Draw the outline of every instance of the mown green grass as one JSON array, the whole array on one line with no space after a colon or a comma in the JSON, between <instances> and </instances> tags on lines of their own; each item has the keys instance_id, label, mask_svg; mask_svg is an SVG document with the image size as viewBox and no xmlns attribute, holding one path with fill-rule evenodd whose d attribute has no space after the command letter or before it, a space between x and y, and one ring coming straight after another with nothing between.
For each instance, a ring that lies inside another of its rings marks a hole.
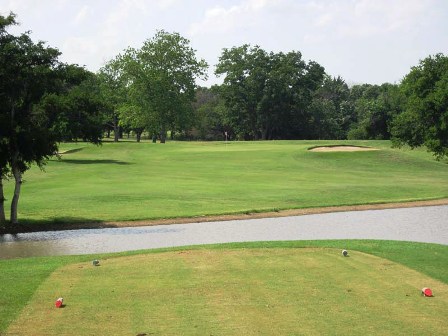
<instances>
[{"instance_id":1,"label":"mown green grass","mask_svg":"<svg viewBox=\"0 0 448 336\"><path fill-rule=\"evenodd\" d=\"M159 335L216 335L354 334L366 333L379 335L402 334L417 334L421 335L442 334L446 331L445 317L448 312L448 279L446 268L439 266L448 262L448 246L400 242L358 241L326 241L321 242L277 242L221 245L127 253L101 257L101 267L92 267L91 262L92 256L74 257L35 258L0 262L2 268L6 263L21 283L38 269L33 279L41 278L29 287L33 295L23 296L21 304L0 330L11 334L64 335L117 334L124 335L150 334ZM434 290L436 297L429 299L421 297L420 288L428 286ZM63 309L54 309L54 299L63 295L67 306ZM340 255L341 246L349 248L349 258ZM2 273L3 281L6 286L15 284ZM420 272L414 271L395 262L407 264ZM438 276L440 282L430 277L428 273ZM385 260L371 255L386 256ZM365 254L354 250L372 253Z\"/></svg>"},{"instance_id":2,"label":"mown green grass","mask_svg":"<svg viewBox=\"0 0 448 336\"><path fill-rule=\"evenodd\" d=\"M171 258L166 259L167 264L161 265L151 264L151 269L163 275L164 267L175 266L169 273L173 281L182 281L190 273L176 266L180 257L193 251L201 251L205 253L212 251L219 257L231 251L238 256L238 251L254 249L265 251L269 255L271 249L284 250L293 250L285 254L295 254L294 249L306 247L319 248L335 248L333 261L339 263L340 249L347 248L351 256L355 251L371 254L417 271L435 280L426 280L418 285L422 287L429 286L436 280L448 284L448 246L432 244L386 241L369 241L356 240L352 241L306 241L282 242L238 243L207 246L201 246L145 251L139 251L105 255L31 258L7 260L0 260L0 329L0 333L5 332L10 323L17 319L22 310L32 299L38 289L55 271L62 275L61 284L74 285L71 274L63 271L64 267L80 263L75 269L79 266L91 271L91 259L99 258L105 269L108 263L117 257L144 256L152 255L154 262L161 256L170 254ZM120 275L107 277L109 279L114 279L110 285L114 285L114 281L123 284L124 279L130 274L139 269L140 262L133 262L129 261L120 266ZM60 295L65 296L68 312L69 304L73 304L73 297L67 297L65 293L57 292L54 285L50 297L45 297L41 308L46 312L53 312L53 304L56 296ZM420 287L405 292L411 296L413 305L427 304L427 301L420 301L419 293ZM267 276L273 271L264 267L269 265L268 260L265 256L266 266L264 261L255 264L258 273ZM227 266L223 266L222 272L216 272L222 282L225 289L225 282L230 279L226 270ZM386 283L391 286L387 273L383 273L384 270L377 270L377 275ZM320 276L325 277L326 272L336 271L330 266L323 268L318 267ZM348 288L352 282L358 280L358 272L350 278L346 278ZM437 284L433 289L436 294L436 301L442 294ZM182 300L185 308L189 302L188 290ZM102 299L104 304L108 303L110 293L106 291ZM110 305L111 314L116 314L121 308ZM333 294L347 294L340 291L342 285L338 285ZM406 281L406 276L403 272L396 280L401 281ZM85 317L90 319L94 313L85 311ZM165 287L160 294L170 292L169 288ZM247 262L251 264L257 261L249 258ZM148 278L145 284L149 284L154 279ZM351 262L351 257L342 262ZM207 264L210 260L206 258L203 262ZM132 299L139 300L138 294ZM154 296L147 301L155 300ZM363 300L368 298L367 292ZM305 296L304 300L312 299ZM383 262L385 268L389 267ZM142 291L147 287L143 286ZM77 290L85 287L81 286ZM90 294L86 297L91 298Z\"/></svg>"},{"instance_id":3,"label":"mown green grass","mask_svg":"<svg viewBox=\"0 0 448 336\"><path fill-rule=\"evenodd\" d=\"M48 222L112 221L187 217L326 206L392 202L443 198L448 197L448 166L446 161L437 162L431 155L423 150L416 151L391 149L389 141L273 141L267 142L170 142L164 145L159 144L126 142L118 143L106 143L99 147L83 143L61 144L61 151L76 150L63 155L61 160L54 159L47 163L45 174L35 167L25 174L19 206L19 219L23 222L37 223ZM308 147L331 144L348 144L377 147L380 151L328 153L308 152ZM12 197L12 181L6 183L6 198Z\"/></svg>"}]
</instances>

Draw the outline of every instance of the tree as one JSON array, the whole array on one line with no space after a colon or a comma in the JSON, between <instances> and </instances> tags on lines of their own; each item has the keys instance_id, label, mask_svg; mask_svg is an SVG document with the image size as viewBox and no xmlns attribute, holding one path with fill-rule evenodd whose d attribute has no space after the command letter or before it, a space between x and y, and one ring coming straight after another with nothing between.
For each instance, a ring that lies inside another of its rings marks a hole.
<instances>
[{"instance_id":1,"label":"tree","mask_svg":"<svg viewBox=\"0 0 448 336\"><path fill-rule=\"evenodd\" d=\"M264 87L267 79L269 57L267 53L258 46L252 47L248 45L228 49L224 49L218 63L215 73L219 76L225 74L224 82L221 88L221 94L224 99L230 115L231 123L238 136L247 139L258 139L260 135L258 124L260 121L258 116L260 111L259 106L263 96Z\"/></svg>"},{"instance_id":2,"label":"tree","mask_svg":"<svg viewBox=\"0 0 448 336\"><path fill-rule=\"evenodd\" d=\"M17 223L17 209L22 181L22 174L29 168L32 163L42 166L49 157L57 151L56 139L49 131L45 116L32 108L38 103L48 88L52 86L55 80L55 74L54 70L58 63L59 50L44 46L43 42L33 43L28 32L17 36L7 33L7 27L16 24L14 13L7 17L0 17L0 85L1 105L0 109L2 125L1 143L3 143L0 164L0 171L4 174L8 169L15 179L14 195L11 204L11 223ZM4 167L5 161L9 167ZM2 221L5 215L0 215Z\"/></svg>"},{"instance_id":3,"label":"tree","mask_svg":"<svg viewBox=\"0 0 448 336\"><path fill-rule=\"evenodd\" d=\"M428 57L420 61L419 65L412 68L410 72L402 82L401 87L406 99L404 111L395 118L392 125L393 145L400 146L406 144L413 148L418 147L423 145L439 159L448 156L448 56L441 54L436 55Z\"/></svg>"},{"instance_id":4,"label":"tree","mask_svg":"<svg viewBox=\"0 0 448 336\"><path fill-rule=\"evenodd\" d=\"M366 84L353 86L351 92L351 96L356 116L356 121L353 125L348 135L349 139L390 139L390 129L393 118L401 111L403 103L403 97L400 92L399 86L393 84L385 83L380 86Z\"/></svg>"},{"instance_id":5,"label":"tree","mask_svg":"<svg viewBox=\"0 0 448 336\"><path fill-rule=\"evenodd\" d=\"M49 158L57 153L58 143L62 138L60 130L61 111L67 111L79 113L83 112L92 101L85 99L92 90L91 83L85 82L79 74L90 75L80 67L63 65L58 60L59 50L45 46L43 42L34 43L27 32L17 36L9 34L7 30L9 26L16 24L15 15L11 13L8 17L0 16L0 166L1 180L10 174L14 179L15 185L13 197L11 203L10 220L11 224L18 224L18 205L21 189L23 174L34 164L42 168ZM3 186L0 182L0 224L5 225ZM101 141L91 133L83 129L83 138L96 142ZM73 78L81 79L81 84L72 83Z\"/></svg>"},{"instance_id":6,"label":"tree","mask_svg":"<svg viewBox=\"0 0 448 336\"><path fill-rule=\"evenodd\" d=\"M194 139L211 140L220 140L225 139L225 132L227 132L227 139L234 134L233 130L228 123L226 118L227 114L223 99L220 97L218 85L211 88L201 87L196 90L196 98L193 104L194 114L194 120L195 122L192 130L187 135L188 139L196 138Z\"/></svg>"},{"instance_id":7,"label":"tree","mask_svg":"<svg viewBox=\"0 0 448 336\"><path fill-rule=\"evenodd\" d=\"M80 66L74 65L61 64L56 70L58 78L54 92L46 94L35 108L47 114L49 124L52 125L52 130L57 136L59 141L75 141L79 139L97 144L101 142L103 128L104 118L105 103L100 93L99 83L96 75Z\"/></svg>"},{"instance_id":8,"label":"tree","mask_svg":"<svg viewBox=\"0 0 448 336\"><path fill-rule=\"evenodd\" d=\"M118 113L120 118L120 125L127 127L135 132L136 136L136 141L140 143L142 133L145 129L150 127L151 123L152 123L147 114L142 111L141 107L133 104L129 102L129 103L122 103L118 109Z\"/></svg>"},{"instance_id":9,"label":"tree","mask_svg":"<svg viewBox=\"0 0 448 336\"><path fill-rule=\"evenodd\" d=\"M315 62L304 63L300 52L276 53L268 53L257 46L242 45L244 46L224 49L218 63L215 73L219 75L225 75L224 81L221 87L221 94L225 102L231 124L238 136L245 139L304 138L309 134L309 113L308 108L311 103L314 91L321 86L325 69Z\"/></svg>"},{"instance_id":10,"label":"tree","mask_svg":"<svg viewBox=\"0 0 448 336\"><path fill-rule=\"evenodd\" d=\"M301 132L296 131L306 122L300 118L304 106L309 105L302 100L307 94L309 83L305 83L308 72L314 65L313 63L307 64L303 61L299 52L276 53L269 53L269 65L267 77L264 87L262 100L259 105L260 109L259 113L260 121L259 123L262 139L291 138L296 134Z\"/></svg>"},{"instance_id":11,"label":"tree","mask_svg":"<svg viewBox=\"0 0 448 336\"><path fill-rule=\"evenodd\" d=\"M8 150L8 144L6 136L7 132L7 120L6 115L0 112L0 225L3 225L6 221L5 214L5 210L4 206L5 200L3 188L3 179L8 175L9 171L7 156Z\"/></svg>"},{"instance_id":12,"label":"tree","mask_svg":"<svg viewBox=\"0 0 448 336\"><path fill-rule=\"evenodd\" d=\"M7 135L9 131L9 128L7 111L4 107L8 98L4 92L7 88L2 79L0 85L0 225L3 225L6 221L4 204L5 200L3 188L3 179L9 174L8 159L8 155L9 143ZM12 37L6 31L7 27L16 24L14 15L11 13L8 17L0 16L0 53L0 63L4 62L3 52L4 46L11 41ZM0 68L0 79L6 76L6 69Z\"/></svg>"},{"instance_id":13,"label":"tree","mask_svg":"<svg viewBox=\"0 0 448 336\"><path fill-rule=\"evenodd\" d=\"M126 64L129 60L124 56L120 54L113 59L106 63L106 65L101 68L98 74L98 78L100 85L100 91L105 103L106 119L107 126L111 126L114 131L114 142L118 142L119 138L119 118L120 114L119 110L121 105L126 103L127 91L127 86L129 81L125 71Z\"/></svg>"},{"instance_id":14,"label":"tree","mask_svg":"<svg viewBox=\"0 0 448 336\"><path fill-rule=\"evenodd\" d=\"M311 104L309 108L311 117L310 128L312 132L311 138L322 139L345 139L350 125L353 121L353 108L349 101L350 91L344 80L340 77L325 76L322 86L316 90Z\"/></svg>"},{"instance_id":15,"label":"tree","mask_svg":"<svg viewBox=\"0 0 448 336\"><path fill-rule=\"evenodd\" d=\"M207 66L205 61L196 59L195 52L189 45L189 41L176 33L170 33L160 30L152 39L146 40L140 50L128 49L126 53L126 63L123 68L128 79L130 104L137 109L126 109L122 112L130 112L134 114L146 114L138 119L152 122L149 127L157 129L162 143L164 144L168 128L173 132L190 128L193 123L192 119L193 113L192 103L195 99L196 79L206 77L205 73Z\"/></svg>"}]
</instances>

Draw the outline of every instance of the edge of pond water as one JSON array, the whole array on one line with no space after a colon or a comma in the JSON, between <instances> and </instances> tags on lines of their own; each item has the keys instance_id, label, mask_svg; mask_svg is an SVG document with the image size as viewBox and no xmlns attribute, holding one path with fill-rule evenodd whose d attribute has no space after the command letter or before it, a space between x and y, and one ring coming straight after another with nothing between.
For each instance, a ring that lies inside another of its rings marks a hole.
<instances>
[{"instance_id":1,"label":"edge of pond water","mask_svg":"<svg viewBox=\"0 0 448 336\"><path fill-rule=\"evenodd\" d=\"M34 232L47 231L61 231L66 230L89 229L114 228L165 225L225 221L254 219L299 216L318 214L339 212L358 211L391 209L448 205L448 198L423 200L400 202L363 204L355 205L331 206L294 209L283 210L264 212L249 212L234 214L215 215L192 217L169 218L128 221L111 221L99 222L95 221L87 222L59 223L52 222L39 224L19 224L12 226L0 227L0 234L10 234Z\"/></svg>"}]
</instances>

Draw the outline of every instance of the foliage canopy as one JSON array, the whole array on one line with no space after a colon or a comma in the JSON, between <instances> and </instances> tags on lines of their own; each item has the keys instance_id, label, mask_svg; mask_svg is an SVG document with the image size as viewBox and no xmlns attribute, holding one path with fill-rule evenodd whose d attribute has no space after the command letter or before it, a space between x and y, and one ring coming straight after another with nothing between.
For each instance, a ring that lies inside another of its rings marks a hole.
<instances>
[{"instance_id":1,"label":"foliage canopy","mask_svg":"<svg viewBox=\"0 0 448 336\"><path fill-rule=\"evenodd\" d=\"M407 144L413 148L424 145L439 158L448 156L448 56L441 54L428 57L421 61L419 65L412 68L411 71L404 79L401 86L406 99L403 112L395 119L392 127L393 139L396 145L400 145Z\"/></svg>"}]
</instances>

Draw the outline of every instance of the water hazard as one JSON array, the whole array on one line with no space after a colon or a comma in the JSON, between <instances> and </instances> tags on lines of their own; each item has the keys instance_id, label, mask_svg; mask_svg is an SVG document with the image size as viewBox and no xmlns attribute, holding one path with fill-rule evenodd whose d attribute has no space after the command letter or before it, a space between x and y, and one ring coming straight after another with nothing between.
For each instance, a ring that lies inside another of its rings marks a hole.
<instances>
[{"instance_id":1,"label":"water hazard","mask_svg":"<svg viewBox=\"0 0 448 336\"><path fill-rule=\"evenodd\" d=\"M128 228L91 229L25 233L13 235L9 234L0 236L0 259L36 256L88 254L116 252L165 247L234 242L298 240L345 239L371 239L425 242L448 245L448 206L438 206L396 209L359 211L288 217L217 222L181 224Z\"/></svg>"}]
</instances>

